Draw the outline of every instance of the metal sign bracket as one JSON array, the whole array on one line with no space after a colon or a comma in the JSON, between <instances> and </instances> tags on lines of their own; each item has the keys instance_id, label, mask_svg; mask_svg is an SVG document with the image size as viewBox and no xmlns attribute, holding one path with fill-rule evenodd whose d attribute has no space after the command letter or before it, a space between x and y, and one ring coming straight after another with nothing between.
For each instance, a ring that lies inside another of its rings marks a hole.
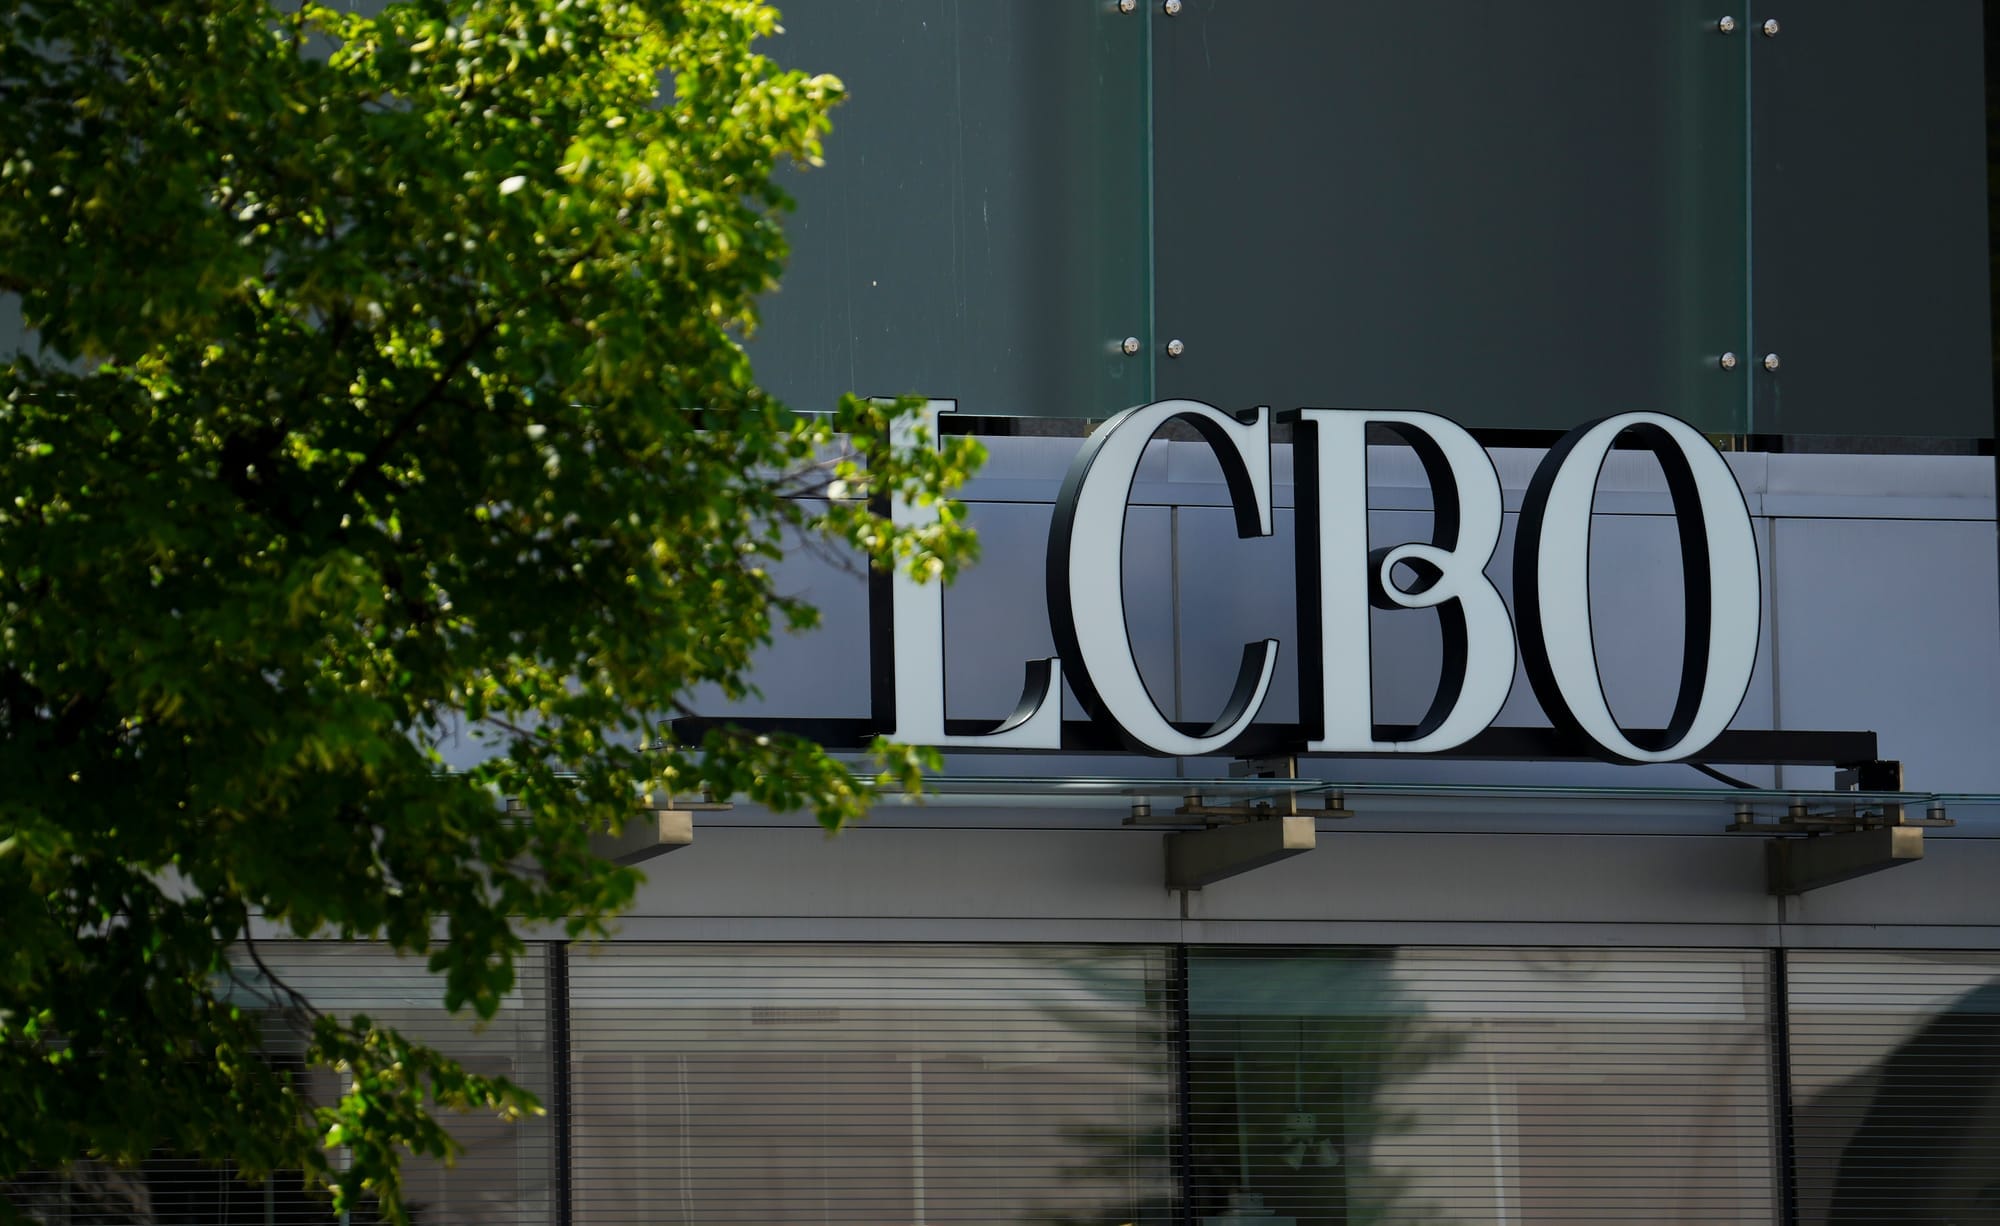
<instances>
[{"instance_id":1,"label":"metal sign bracket","mask_svg":"<svg viewBox=\"0 0 2000 1226\"><path fill-rule=\"evenodd\" d=\"M1922 817L1912 816L1904 802L1901 762L1886 760L1845 764L1836 771L1836 791L1855 792L1855 799L1816 807L1797 800L1776 820L1760 818L1748 803L1740 805L1729 831L1766 837L1768 891L1775 896L1793 896L1919 860L1924 856L1924 830L1954 826L1941 802L1933 800Z\"/></svg>"},{"instance_id":2,"label":"metal sign bracket","mask_svg":"<svg viewBox=\"0 0 2000 1226\"><path fill-rule=\"evenodd\" d=\"M1171 814L1157 820L1179 824L1199 824L1199 828L1166 835L1166 886L1172 890L1194 890L1313 850L1317 844L1316 822L1320 818L1352 817L1340 792L1302 794L1295 788L1275 789L1271 796L1224 804L1210 804L1199 791L1191 791ZM1299 777L1296 757L1238 759L1230 768L1233 778L1296 781ZM1128 825L1155 821L1149 805L1135 805Z\"/></svg>"}]
</instances>

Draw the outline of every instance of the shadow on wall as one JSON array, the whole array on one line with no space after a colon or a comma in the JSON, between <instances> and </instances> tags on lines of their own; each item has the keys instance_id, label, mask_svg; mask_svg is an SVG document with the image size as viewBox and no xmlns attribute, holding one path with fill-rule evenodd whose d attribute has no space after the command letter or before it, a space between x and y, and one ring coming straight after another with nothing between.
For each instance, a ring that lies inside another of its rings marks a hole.
<instances>
[{"instance_id":1,"label":"shadow on wall","mask_svg":"<svg viewBox=\"0 0 2000 1226\"><path fill-rule=\"evenodd\" d=\"M1800 1110L1802 1222L1839 1226L1893 1223L1906 1225L2000 1226L2000 978L1959 997L1876 1064L1825 1092ZM1815 1145L1831 1158L1837 1145L1837 1161L1815 1188L1804 1170ZM1824 1217L1814 1211L1814 1200L1824 1197ZM1842 1143L1838 1135L1848 1123L1853 1130Z\"/></svg>"},{"instance_id":2,"label":"shadow on wall","mask_svg":"<svg viewBox=\"0 0 2000 1226\"><path fill-rule=\"evenodd\" d=\"M1058 1174L1067 1207L1045 1208L1030 1219L1045 1226L1161 1226L1190 1220L1203 1226L1362 1226L1368 1222L1450 1222L1444 1208L1428 1203L1409 1175L1376 1161L1375 1151L1386 1140L1413 1133L1424 1124L1388 1092L1461 1051L1464 1035L1434 1017L1397 978L1394 949L1283 949L1207 947L1189 952L1184 1003L1166 996L1137 1016L1103 1008L1050 1010L1064 1032L1093 1035L1094 1047L1133 1054L1132 1084L1143 1097L1127 1126L1073 1125L1063 1135L1074 1155ZM1174 1014L1186 1005L1185 1118L1177 1116L1171 1082L1157 1074L1156 1056L1176 1046ZM1181 1207L1171 1174L1184 1160L1191 1204ZM1102 1196L1122 1179L1124 1199Z\"/></svg>"}]
</instances>

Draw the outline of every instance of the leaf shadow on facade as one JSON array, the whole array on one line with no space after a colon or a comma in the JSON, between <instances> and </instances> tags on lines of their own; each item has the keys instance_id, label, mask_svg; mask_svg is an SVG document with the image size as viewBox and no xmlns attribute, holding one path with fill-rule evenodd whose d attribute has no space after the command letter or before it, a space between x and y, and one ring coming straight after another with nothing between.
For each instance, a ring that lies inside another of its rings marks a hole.
<instances>
[{"instance_id":1,"label":"leaf shadow on facade","mask_svg":"<svg viewBox=\"0 0 2000 1226\"><path fill-rule=\"evenodd\" d=\"M1801 1160L1801 1222L1807 1226L1847 1226L1883 1222L1969 1226L2000 1222L2000 978L1958 996L1882 1057L1800 1106L1797 1139ZM1856 1030L1851 1058L1864 1058L1869 1031Z\"/></svg>"},{"instance_id":2,"label":"leaf shadow on facade","mask_svg":"<svg viewBox=\"0 0 2000 1226\"><path fill-rule=\"evenodd\" d=\"M1050 1226L1161 1226L1182 1221L1178 1169L1186 1163L1190 1217L1197 1223L1273 1222L1296 1226L1447 1222L1447 1215L1415 1194L1409 1177L1376 1160L1374 1147L1423 1123L1393 1101L1392 1089L1462 1050L1458 1030L1431 1016L1396 979L1392 949L1205 948L1189 951L1184 979L1163 975L1147 983L1144 1011L1066 1008L1060 1021L1107 1052L1127 1052L1135 1106L1124 1126L1096 1121L1069 1126L1062 1135L1076 1153L1061 1169L1068 1204L1043 1210L1030 1220ZM1078 979L1104 995L1131 996L1132 984L1102 977L1102 967L1076 967ZM1184 1060L1185 1112L1176 1089ZM1095 1202L1076 1193L1098 1188Z\"/></svg>"}]
</instances>

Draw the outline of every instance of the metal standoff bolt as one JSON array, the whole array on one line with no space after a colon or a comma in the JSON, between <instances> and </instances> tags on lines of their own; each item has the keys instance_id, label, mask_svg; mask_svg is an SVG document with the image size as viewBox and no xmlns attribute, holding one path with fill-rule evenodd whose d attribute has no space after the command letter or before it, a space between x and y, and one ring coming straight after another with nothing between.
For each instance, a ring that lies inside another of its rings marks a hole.
<instances>
[{"instance_id":1,"label":"metal standoff bolt","mask_svg":"<svg viewBox=\"0 0 2000 1226\"><path fill-rule=\"evenodd\" d=\"M1130 14L1136 11L1138 0L1117 0L1116 10L1122 14Z\"/></svg>"},{"instance_id":2,"label":"metal standoff bolt","mask_svg":"<svg viewBox=\"0 0 2000 1226\"><path fill-rule=\"evenodd\" d=\"M1185 350L1185 346L1182 340L1175 338L1168 341L1165 347L1165 351L1168 357L1175 358L1181 357Z\"/></svg>"},{"instance_id":3,"label":"metal standoff bolt","mask_svg":"<svg viewBox=\"0 0 2000 1226\"><path fill-rule=\"evenodd\" d=\"M1731 371L1735 369L1738 363L1738 357L1732 350L1721 354L1718 360L1719 367L1725 371Z\"/></svg>"},{"instance_id":4,"label":"metal standoff bolt","mask_svg":"<svg viewBox=\"0 0 2000 1226\"><path fill-rule=\"evenodd\" d=\"M1176 16L1181 12L1182 6L1182 0L1164 0L1163 7L1164 12L1168 17Z\"/></svg>"},{"instance_id":5,"label":"metal standoff bolt","mask_svg":"<svg viewBox=\"0 0 2000 1226\"><path fill-rule=\"evenodd\" d=\"M1141 343L1136 336L1129 336L1119 343L1119 350L1125 355L1130 356L1138 354L1141 348Z\"/></svg>"},{"instance_id":6,"label":"metal standoff bolt","mask_svg":"<svg viewBox=\"0 0 2000 1226\"><path fill-rule=\"evenodd\" d=\"M1767 353L1762 360L1762 365L1767 371L1776 372L1780 367L1781 363L1779 355L1775 353Z\"/></svg>"},{"instance_id":7,"label":"metal standoff bolt","mask_svg":"<svg viewBox=\"0 0 2000 1226\"><path fill-rule=\"evenodd\" d=\"M1773 17L1764 21L1761 28L1764 37L1776 37L1780 33L1781 27L1779 21Z\"/></svg>"},{"instance_id":8,"label":"metal standoff bolt","mask_svg":"<svg viewBox=\"0 0 2000 1226\"><path fill-rule=\"evenodd\" d=\"M1724 15L1716 22L1716 27L1720 33L1727 34L1733 33L1737 27L1736 19L1729 15Z\"/></svg>"}]
</instances>

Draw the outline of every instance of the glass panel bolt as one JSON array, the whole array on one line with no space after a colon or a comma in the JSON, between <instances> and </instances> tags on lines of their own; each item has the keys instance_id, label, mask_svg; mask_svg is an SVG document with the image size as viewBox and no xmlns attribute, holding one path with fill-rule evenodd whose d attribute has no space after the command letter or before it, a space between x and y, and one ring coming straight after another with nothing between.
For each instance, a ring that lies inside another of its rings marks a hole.
<instances>
[{"instance_id":1,"label":"glass panel bolt","mask_svg":"<svg viewBox=\"0 0 2000 1226\"><path fill-rule=\"evenodd\" d=\"M1165 347L1166 355L1171 358L1178 358L1185 352L1185 346L1182 340L1175 338L1168 341Z\"/></svg>"},{"instance_id":2,"label":"glass panel bolt","mask_svg":"<svg viewBox=\"0 0 2000 1226\"><path fill-rule=\"evenodd\" d=\"M1720 355L1718 363L1721 369L1725 371L1730 371L1735 369L1738 363L1738 356L1731 350Z\"/></svg>"},{"instance_id":3,"label":"glass panel bolt","mask_svg":"<svg viewBox=\"0 0 2000 1226\"><path fill-rule=\"evenodd\" d=\"M1779 355L1775 353L1767 353L1762 360L1762 365L1767 371L1775 372L1779 369L1781 364Z\"/></svg>"},{"instance_id":4,"label":"glass panel bolt","mask_svg":"<svg viewBox=\"0 0 2000 1226\"><path fill-rule=\"evenodd\" d=\"M1736 19L1729 15L1724 15L1716 23L1718 31L1724 34L1729 34L1734 32L1737 26Z\"/></svg>"},{"instance_id":5,"label":"glass panel bolt","mask_svg":"<svg viewBox=\"0 0 2000 1226\"><path fill-rule=\"evenodd\" d=\"M1140 350L1141 344L1137 336L1129 336L1120 343L1119 348L1122 353L1128 356L1136 355Z\"/></svg>"},{"instance_id":6,"label":"glass panel bolt","mask_svg":"<svg viewBox=\"0 0 2000 1226\"><path fill-rule=\"evenodd\" d=\"M1780 33L1781 27L1779 21L1774 18L1769 18L1762 25L1762 34L1766 37L1776 37Z\"/></svg>"}]
</instances>

